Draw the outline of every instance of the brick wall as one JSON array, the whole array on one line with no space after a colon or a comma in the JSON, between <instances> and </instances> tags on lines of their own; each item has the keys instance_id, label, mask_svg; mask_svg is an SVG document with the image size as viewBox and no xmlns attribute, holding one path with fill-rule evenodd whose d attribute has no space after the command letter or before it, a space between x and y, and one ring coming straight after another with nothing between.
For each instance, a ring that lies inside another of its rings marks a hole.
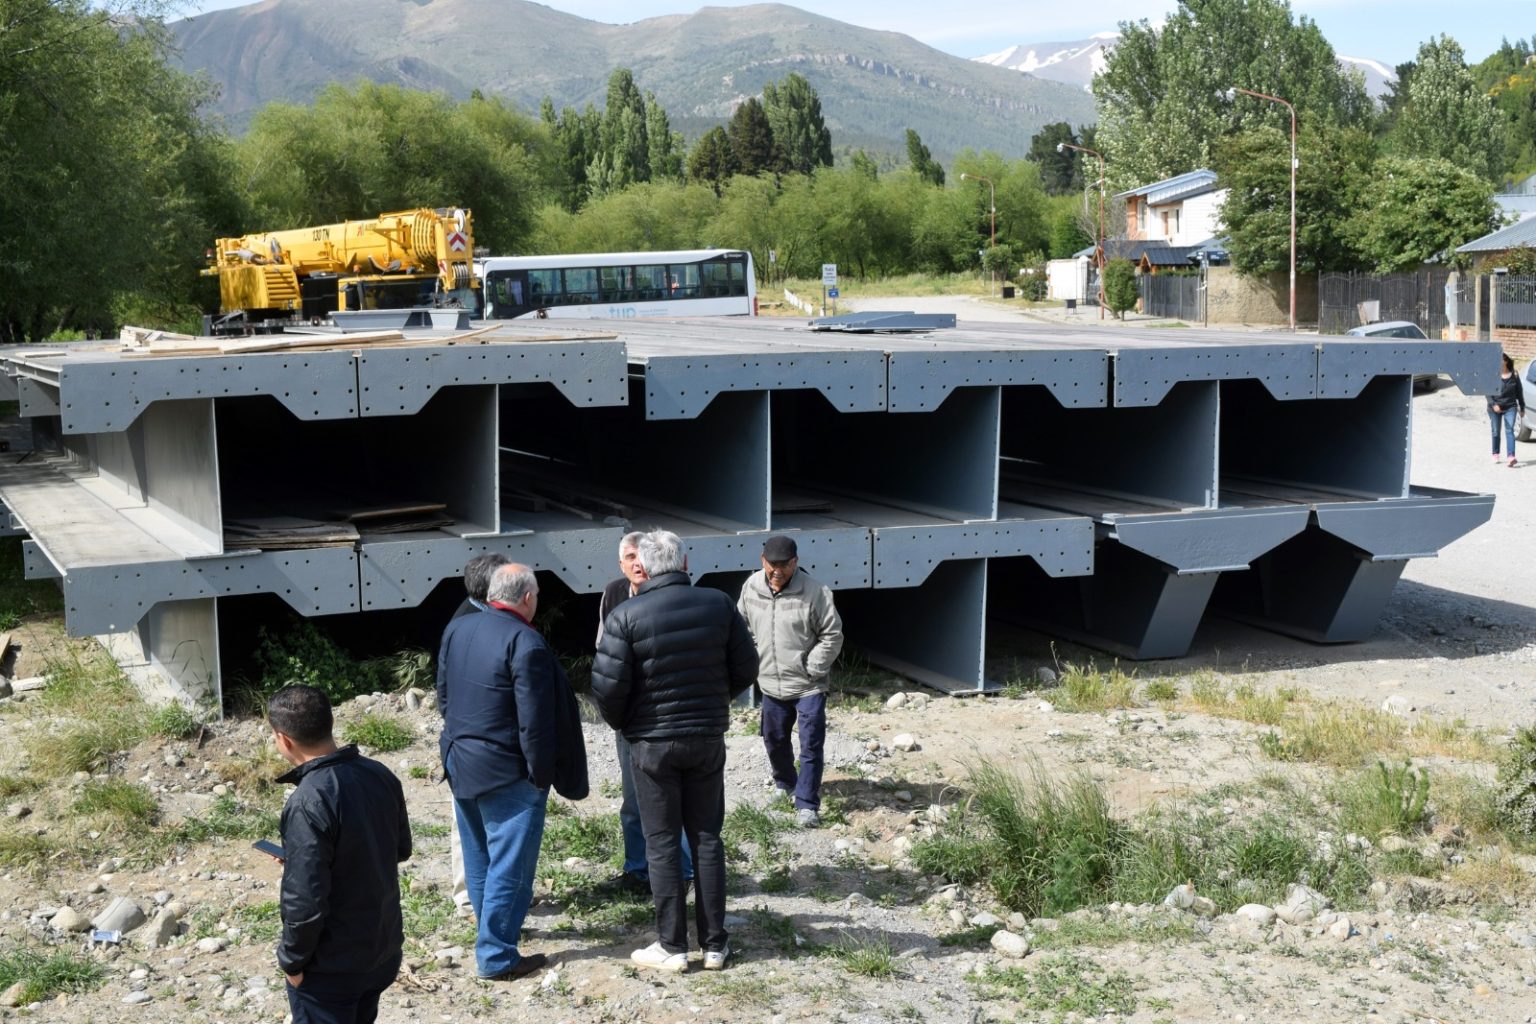
<instances>
[{"instance_id":1,"label":"brick wall","mask_svg":"<svg viewBox=\"0 0 1536 1024\"><path fill-rule=\"evenodd\" d=\"M1536 359L1536 329L1499 328L1492 332L1493 339L1502 344L1503 349L1516 361Z\"/></svg>"}]
</instances>

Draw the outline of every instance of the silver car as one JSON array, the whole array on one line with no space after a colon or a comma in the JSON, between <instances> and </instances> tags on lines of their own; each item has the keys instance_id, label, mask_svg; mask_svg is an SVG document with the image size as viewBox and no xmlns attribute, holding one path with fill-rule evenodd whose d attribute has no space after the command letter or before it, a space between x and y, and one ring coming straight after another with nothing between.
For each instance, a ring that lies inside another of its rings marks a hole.
<instances>
[{"instance_id":1,"label":"silver car","mask_svg":"<svg viewBox=\"0 0 1536 1024\"><path fill-rule=\"evenodd\" d=\"M1536 428L1536 359L1533 359L1520 377L1525 406L1525 410L1517 425L1517 440L1524 442L1530 441Z\"/></svg>"},{"instance_id":2,"label":"silver car","mask_svg":"<svg viewBox=\"0 0 1536 1024\"><path fill-rule=\"evenodd\" d=\"M1408 321L1386 321L1368 324L1353 328L1344 333L1349 336L1380 338L1394 338L1420 340L1428 340L1427 335L1416 323ZM1438 379L1438 374L1416 374L1413 379L1414 389L1434 390Z\"/></svg>"}]
</instances>

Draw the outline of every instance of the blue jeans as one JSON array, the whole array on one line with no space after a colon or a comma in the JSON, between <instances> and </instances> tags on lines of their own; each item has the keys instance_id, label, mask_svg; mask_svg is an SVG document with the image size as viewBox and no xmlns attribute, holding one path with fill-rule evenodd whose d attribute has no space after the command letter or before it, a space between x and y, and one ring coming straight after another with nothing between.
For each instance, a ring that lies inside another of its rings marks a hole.
<instances>
[{"instance_id":1,"label":"blue jeans","mask_svg":"<svg viewBox=\"0 0 1536 1024\"><path fill-rule=\"evenodd\" d=\"M615 731L616 748L620 772L622 798L619 814L624 847L623 871L644 880L650 879L646 853L646 839L636 800L630 746L621 731ZM684 881L691 881L694 875L691 851L685 834L680 834L681 854L680 865Z\"/></svg>"},{"instance_id":2,"label":"blue jeans","mask_svg":"<svg viewBox=\"0 0 1536 1024\"><path fill-rule=\"evenodd\" d=\"M496 977L519 963L518 938L531 903L537 861L544 828L548 792L523 779L471 800L455 798L456 814L462 839L467 887L477 921L476 958L480 977Z\"/></svg>"},{"instance_id":3,"label":"blue jeans","mask_svg":"<svg viewBox=\"0 0 1536 1024\"><path fill-rule=\"evenodd\" d=\"M1492 438L1492 455L1500 455L1500 426L1502 422L1506 446L1506 456L1515 457L1515 435L1518 412L1517 405L1503 409L1502 413L1488 409Z\"/></svg>"},{"instance_id":4,"label":"blue jeans","mask_svg":"<svg viewBox=\"0 0 1536 1024\"><path fill-rule=\"evenodd\" d=\"M761 730L774 782L779 789L793 794L796 807L819 810L821 784L824 766L823 751L826 727L826 693L813 693L794 700L783 700L763 694L761 710ZM800 749L798 774L791 744L791 733L798 719Z\"/></svg>"}]
</instances>

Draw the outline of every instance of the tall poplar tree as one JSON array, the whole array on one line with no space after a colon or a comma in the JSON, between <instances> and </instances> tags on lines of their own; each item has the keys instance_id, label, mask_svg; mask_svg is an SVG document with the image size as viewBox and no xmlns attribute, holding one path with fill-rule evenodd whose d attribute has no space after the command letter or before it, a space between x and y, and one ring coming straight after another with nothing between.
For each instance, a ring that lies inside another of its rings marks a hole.
<instances>
[{"instance_id":1,"label":"tall poplar tree","mask_svg":"<svg viewBox=\"0 0 1536 1024\"><path fill-rule=\"evenodd\" d=\"M1405 100L1388 144L1391 151L1406 157L1444 159L1489 181L1503 171L1503 122L1491 98L1477 84L1465 62L1463 49L1452 39L1443 35L1420 44Z\"/></svg>"},{"instance_id":2,"label":"tall poplar tree","mask_svg":"<svg viewBox=\"0 0 1536 1024\"><path fill-rule=\"evenodd\" d=\"M797 73L791 73L780 83L766 83L763 92L763 106L772 132L779 170L788 173L810 174L816 167L833 165L830 132L824 123L818 94L806 79Z\"/></svg>"},{"instance_id":3,"label":"tall poplar tree","mask_svg":"<svg viewBox=\"0 0 1536 1024\"><path fill-rule=\"evenodd\" d=\"M733 154L740 173L751 176L775 170L774 140L773 133L762 103L754 96L748 98L738 106L732 117L727 130Z\"/></svg>"}]
</instances>

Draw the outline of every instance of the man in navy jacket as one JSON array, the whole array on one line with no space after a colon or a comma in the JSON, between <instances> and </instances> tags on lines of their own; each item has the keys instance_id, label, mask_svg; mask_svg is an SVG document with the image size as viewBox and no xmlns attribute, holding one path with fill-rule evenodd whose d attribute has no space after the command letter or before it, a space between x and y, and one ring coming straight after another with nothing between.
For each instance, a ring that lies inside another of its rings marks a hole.
<instances>
[{"instance_id":1,"label":"man in navy jacket","mask_svg":"<svg viewBox=\"0 0 1536 1024\"><path fill-rule=\"evenodd\" d=\"M553 652L531 623L537 607L538 585L532 569L514 562L495 571L488 592L489 611L454 619L445 632L440 651L436 690L444 721L439 747L455 803L470 896L477 922L476 957L481 978L510 981L533 973L547 961L543 954L522 955L518 948L520 930L529 909L550 786L576 800L586 795L585 754L574 696Z\"/></svg>"}]
</instances>

